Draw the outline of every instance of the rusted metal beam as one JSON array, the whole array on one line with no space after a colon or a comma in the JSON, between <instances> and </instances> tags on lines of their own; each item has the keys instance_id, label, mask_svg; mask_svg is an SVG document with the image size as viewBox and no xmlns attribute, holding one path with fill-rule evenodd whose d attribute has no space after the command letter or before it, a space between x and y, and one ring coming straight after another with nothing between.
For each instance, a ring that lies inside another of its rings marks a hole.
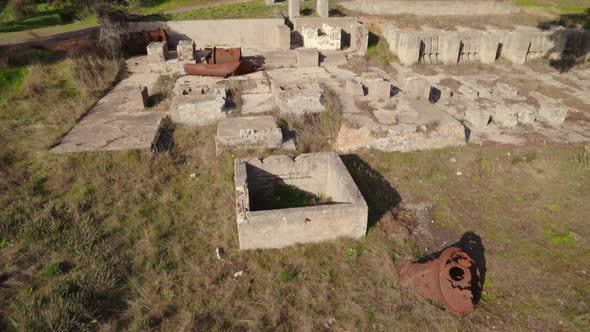
<instances>
[{"instance_id":1,"label":"rusted metal beam","mask_svg":"<svg viewBox=\"0 0 590 332\"><path fill-rule=\"evenodd\" d=\"M184 69L187 75L213 76L220 77L226 77L242 75L256 71L256 66L247 63L239 62L228 62L230 63L216 64L206 64L202 63L196 64L185 64Z\"/></svg>"}]
</instances>

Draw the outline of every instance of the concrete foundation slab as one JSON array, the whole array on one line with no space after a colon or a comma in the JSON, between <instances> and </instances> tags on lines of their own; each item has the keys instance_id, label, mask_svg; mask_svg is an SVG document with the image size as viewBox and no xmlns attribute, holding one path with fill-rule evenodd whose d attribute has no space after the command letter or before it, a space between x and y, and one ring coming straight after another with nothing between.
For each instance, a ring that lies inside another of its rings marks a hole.
<instances>
[{"instance_id":1,"label":"concrete foundation slab","mask_svg":"<svg viewBox=\"0 0 590 332\"><path fill-rule=\"evenodd\" d=\"M276 96L280 114L283 116L289 115L300 116L307 114L319 113L324 111L324 105L323 90L317 82L309 85L302 84L296 85L286 85L279 87Z\"/></svg>"},{"instance_id":2,"label":"concrete foundation slab","mask_svg":"<svg viewBox=\"0 0 590 332\"><path fill-rule=\"evenodd\" d=\"M139 95L138 87L143 86L142 90L151 89L158 78L156 74L133 74L128 78L122 81L110 92L95 104L93 108L84 116L58 144L49 151L56 153L142 149L150 149L157 139L162 119L167 115L162 112L145 112L142 98L129 98L130 95Z\"/></svg>"},{"instance_id":3,"label":"concrete foundation slab","mask_svg":"<svg viewBox=\"0 0 590 332\"><path fill-rule=\"evenodd\" d=\"M223 151L232 150L278 149L282 146L283 140L281 129L276 124L273 116L261 116L257 117L250 117L228 118L220 121L218 125L216 139L216 149L218 154Z\"/></svg>"},{"instance_id":4,"label":"concrete foundation slab","mask_svg":"<svg viewBox=\"0 0 590 332\"><path fill-rule=\"evenodd\" d=\"M254 249L281 248L296 244L317 242L347 238L357 239L366 235L368 211L366 203L340 158L334 153L303 154L293 159L286 156L272 156L263 160L255 159L237 159L234 165L235 173L234 177L236 193L236 207L239 243L241 250ZM281 198L278 193L282 190L294 191L310 197L321 197L325 199L307 206L284 208L287 204L274 209L273 203Z\"/></svg>"}]
</instances>

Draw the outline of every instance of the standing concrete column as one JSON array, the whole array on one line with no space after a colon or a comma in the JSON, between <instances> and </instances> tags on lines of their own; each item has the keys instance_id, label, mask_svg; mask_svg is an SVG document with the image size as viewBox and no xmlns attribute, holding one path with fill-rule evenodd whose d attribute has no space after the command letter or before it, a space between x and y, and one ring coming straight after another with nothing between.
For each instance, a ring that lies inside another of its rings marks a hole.
<instances>
[{"instance_id":1,"label":"standing concrete column","mask_svg":"<svg viewBox=\"0 0 590 332\"><path fill-rule=\"evenodd\" d=\"M329 17L329 0L317 0L317 5L316 10L319 16L322 17Z\"/></svg>"},{"instance_id":2,"label":"standing concrete column","mask_svg":"<svg viewBox=\"0 0 590 332\"><path fill-rule=\"evenodd\" d=\"M457 64L459 60L459 55L461 46L459 38L457 34L452 32L448 32L441 35L441 47L440 58L444 64Z\"/></svg>"},{"instance_id":3,"label":"standing concrete column","mask_svg":"<svg viewBox=\"0 0 590 332\"><path fill-rule=\"evenodd\" d=\"M420 49L420 41L416 34L411 32L401 33L398 40L398 50L397 55L403 65L409 66L413 65L417 63L419 59Z\"/></svg>"},{"instance_id":4,"label":"standing concrete column","mask_svg":"<svg viewBox=\"0 0 590 332\"><path fill-rule=\"evenodd\" d=\"M288 14L289 18L293 18L301 16L300 15L300 0L288 0Z\"/></svg>"}]
</instances>

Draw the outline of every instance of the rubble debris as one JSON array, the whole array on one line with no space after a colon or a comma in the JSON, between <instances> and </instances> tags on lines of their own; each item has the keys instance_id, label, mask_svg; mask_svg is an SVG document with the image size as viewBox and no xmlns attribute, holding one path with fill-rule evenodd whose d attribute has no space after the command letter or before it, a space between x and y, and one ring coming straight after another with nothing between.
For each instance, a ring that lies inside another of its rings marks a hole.
<instances>
[{"instance_id":1,"label":"rubble debris","mask_svg":"<svg viewBox=\"0 0 590 332\"><path fill-rule=\"evenodd\" d=\"M437 257L430 256L430 260L423 262L404 262L398 265L402 286L412 289L419 295L425 298L444 305L449 310L458 315L463 315L474 311L475 305L479 299L483 283L482 271L480 271L480 266L470 254L457 245L452 245L441 251Z\"/></svg>"}]
</instances>

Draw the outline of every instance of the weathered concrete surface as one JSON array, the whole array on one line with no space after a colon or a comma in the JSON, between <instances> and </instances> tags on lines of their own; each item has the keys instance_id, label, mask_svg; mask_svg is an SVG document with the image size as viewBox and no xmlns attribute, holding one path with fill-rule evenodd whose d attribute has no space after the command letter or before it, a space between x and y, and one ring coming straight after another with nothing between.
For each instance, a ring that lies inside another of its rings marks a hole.
<instances>
[{"instance_id":1,"label":"weathered concrete surface","mask_svg":"<svg viewBox=\"0 0 590 332\"><path fill-rule=\"evenodd\" d=\"M328 24L323 24L321 29L316 28L312 26L303 26L302 32L304 43L304 48L312 48L320 50L340 50L342 38L341 33L341 29L336 26L332 26Z\"/></svg>"},{"instance_id":2,"label":"weathered concrete surface","mask_svg":"<svg viewBox=\"0 0 590 332\"><path fill-rule=\"evenodd\" d=\"M288 17L291 19L293 19L300 16L300 0L287 0L288 2Z\"/></svg>"},{"instance_id":3,"label":"weathered concrete surface","mask_svg":"<svg viewBox=\"0 0 590 332\"><path fill-rule=\"evenodd\" d=\"M141 97L130 98L130 96L139 94L138 86L142 86L151 89L159 76L155 74L132 73L130 77L122 81L111 91L94 105L59 143L49 151L56 153L117 150L138 149L150 149L157 139L161 122L167 113L144 111L144 106Z\"/></svg>"},{"instance_id":4,"label":"weathered concrete surface","mask_svg":"<svg viewBox=\"0 0 590 332\"><path fill-rule=\"evenodd\" d=\"M166 61L168 53L168 46L166 42L151 42L147 47L147 51L148 59L149 63L154 64L158 64L163 63Z\"/></svg>"},{"instance_id":5,"label":"weathered concrete surface","mask_svg":"<svg viewBox=\"0 0 590 332\"><path fill-rule=\"evenodd\" d=\"M471 129L478 129L487 127L491 119L491 115L488 111L483 109L476 106L470 107L472 108L467 109L465 119L469 122Z\"/></svg>"},{"instance_id":6,"label":"weathered concrete surface","mask_svg":"<svg viewBox=\"0 0 590 332\"><path fill-rule=\"evenodd\" d=\"M171 117L174 122L188 125L203 126L211 124L225 118L231 111L231 106L228 102L227 90L225 86L213 83L209 84L203 84L208 81L203 78L194 76L185 76L177 80L174 90L174 95L171 106Z\"/></svg>"},{"instance_id":7,"label":"weathered concrete surface","mask_svg":"<svg viewBox=\"0 0 590 332\"><path fill-rule=\"evenodd\" d=\"M180 40L177 46L177 50L178 60L182 62L191 62L195 61L195 45L193 41L191 40Z\"/></svg>"},{"instance_id":8,"label":"weathered concrete surface","mask_svg":"<svg viewBox=\"0 0 590 332\"><path fill-rule=\"evenodd\" d=\"M301 116L305 114L310 114L323 112L325 109L324 104L323 91L318 83L314 83L310 84L286 85L277 86L275 94L276 96L276 103L279 108L280 115L288 115Z\"/></svg>"},{"instance_id":9,"label":"weathered concrete surface","mask_svg":"<svg viewBox=\"0 0 590 332\"><path fill-rule=\"evenodd\" d=\"M461 123L433 104L410 96L399 96L397 105L391 110L382 109L374 112L374 116L378 119L380 123L374 123L370 118L361 115L353 118L348 115L344 116L348 121L342 125L335 144L336 151L349 152L361 148L371 148L383 151L397 151L404 152L463 145L466 143L464 127Z\"/></svg>"},{"instance_id":10,"label":"weathered concrete surface","mask_svg":"<svg viewBox=\"0 0 590 332\"><path fill-rule=\"evenodd\" d=\"M217 153L228 150L253 150L265 148L266 149L279 149L282 145L283 139L281 130L276 124L273 116L261 116L257 117L250 117L228 118L223 120L218 124L217 133L215 140Z\"/></svg>"},{"instance_id":11,"label":"weathered concrete surface","mask_svg":"<svg viewBox=\"0 0 590 332\"><path fill-rule=\"evenodd\" d=\"M319 16L324 18L329 17L329 0L317 0L316 3L316 12Z\"/></svg>"},{"instance_id":12,"label":"weathered concrete surface","mask_svg":"<svg viewBox=\"0 0 590 332\"><path fill-rule=\"evenodd\" d=\"M447 16L464 15L468 16L479 15L504 15L518 13L519 11L518 7L502 2L485 0L455 1L401 1L379 0L355 0L339 3L345 8L352 11L373 15L399 15L408 14L420 16Z\"/></svg>"},{"instance_id":13,"label":"weathered concrete surface","mask_svg":"<svg viewBox=\"0 0 590 332\"><path fill-rule=\"evenodd\" d=\"M350 46L349 50L354 51L365 53L367 52L369 39L369 31L368 27L359 23L355 23L350 25Z\"/></svg>"},{"instance_id":14,"label":"weathered concrete surface","mask_svg":"<svg viewBox=\"0 0 590 332\"><path fill-rule=\"evenodd\" d=\"M286 156L272 156L263 160L255 159L236 159L234 166L235 172L234 177L236 193L236 206L238 233L240 249L244 250L253 249L280 248L296 244L320 242L342 238L360 238L365 236L367 227L368 207L356 185L339 157L334 153L303 154L293 159ZM257 202L264 202L278 185L292 185L303 191L329 198L333 204L273 210L257 210Z\"/></svg>"},{"instance_id":15,"label":"weathered concrete surface","mask_svg":"<svg viewBox=\"0 0 590 332\"><path fill-rule=\"evenodd\" d=\"M298 49L296 50L297 60L297 66L300 67L315 67L319 66L319 53L317 50L313 49Z\"/></svg>"}]
</instances>

